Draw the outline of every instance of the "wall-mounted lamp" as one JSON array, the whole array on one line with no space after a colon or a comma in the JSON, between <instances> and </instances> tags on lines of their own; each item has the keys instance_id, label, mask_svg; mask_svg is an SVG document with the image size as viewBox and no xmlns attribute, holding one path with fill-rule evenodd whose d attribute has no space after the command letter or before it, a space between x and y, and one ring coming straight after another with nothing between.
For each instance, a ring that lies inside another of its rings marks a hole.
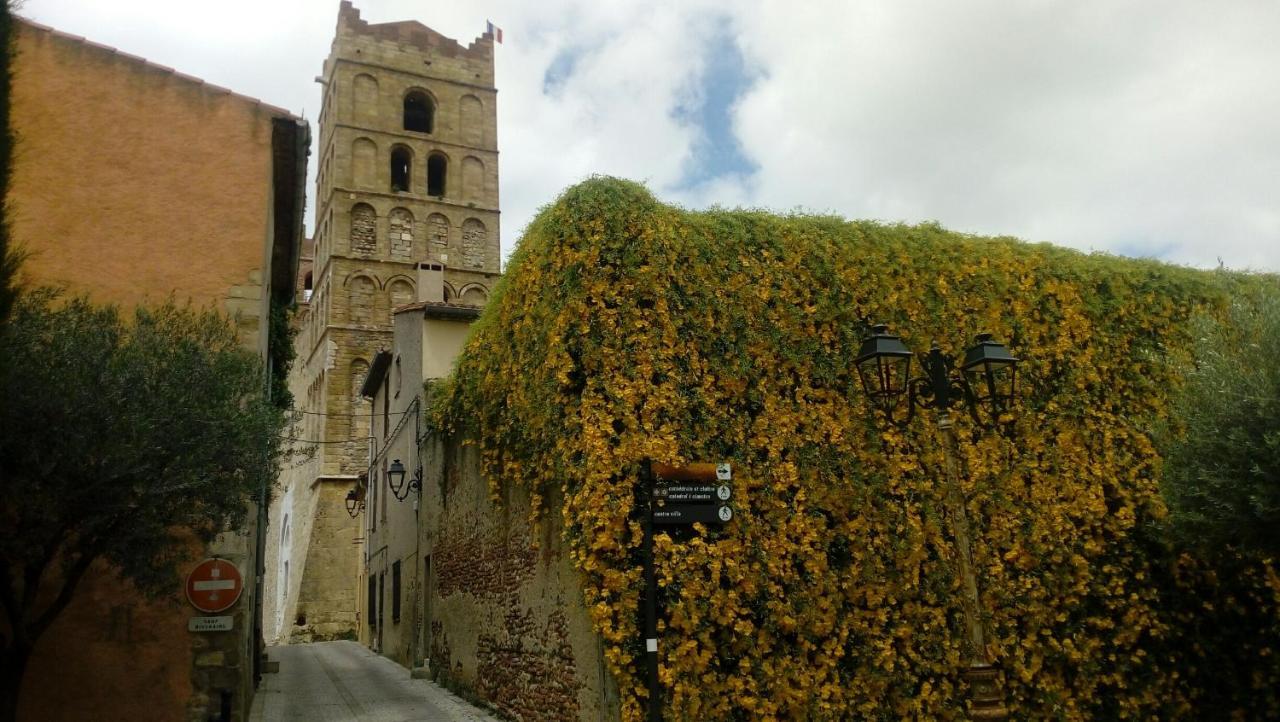
<instances>
[{"instance_id":1,"label":"wall-mounted lamp","mask_svg":"<svg viewBox=\"0 0 1280 722\"><path fill-rule=\"evenodd\" d=\"M412 491L421 489L422 468L418 467L415 471L415 476L406 482L406 470L399 459L394 459L387 470L388 484L393 495L399 501L404 501Z\"/></svg>"},{"instance_id":2,"label":"wall-mounted lamp","mask_svg":"<svg viewBox=\"0 0 1280 722\"><path fill-rule=\"evenodd\" d=\"M347 513L354 519L365 509L365 501L354 488L348 491L345 500Z\"/></svg>"}]
</instances>

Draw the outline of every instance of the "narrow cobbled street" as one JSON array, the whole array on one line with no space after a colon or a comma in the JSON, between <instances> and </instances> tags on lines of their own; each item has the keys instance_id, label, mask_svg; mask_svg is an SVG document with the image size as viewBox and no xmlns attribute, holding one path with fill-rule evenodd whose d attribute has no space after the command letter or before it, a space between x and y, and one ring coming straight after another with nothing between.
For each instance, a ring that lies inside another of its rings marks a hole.
<instances>
[{"instance_id":1,"label":"narrow cobbled street","mask_svg":"<svg viewBox=\"0 0 1280 722\"><path fill-rule=\"evenodd\" d=\"M353 720L376 722L404 722L412 720L475 722L499 722L496 718L469 704L431 681L410 678L409 672L391 660L378 656L355 642L339 641L321 643L277 646L269 649L269 660L279 662L279 673L265 674L255 699L251 720L255 722Z\"/></svg>"}]
</instances>

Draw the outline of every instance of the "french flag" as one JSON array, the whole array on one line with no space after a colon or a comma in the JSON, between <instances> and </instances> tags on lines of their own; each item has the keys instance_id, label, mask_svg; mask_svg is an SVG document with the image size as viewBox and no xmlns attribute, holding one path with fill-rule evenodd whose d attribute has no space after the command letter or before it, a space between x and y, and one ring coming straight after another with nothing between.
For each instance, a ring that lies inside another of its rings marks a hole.
<instances>
[{"instance_id":1,"label":"french flag","mask_svg":"<svg viewBox=\"0 0 1280 722\"><path fill-rule=\"evenodd\" d=\"M496 26L491 21L487 21L487 28L486 33L492 36L497 43L501 44L503 41L503 33L502 29Z\"/></svg>"}]
</instances>

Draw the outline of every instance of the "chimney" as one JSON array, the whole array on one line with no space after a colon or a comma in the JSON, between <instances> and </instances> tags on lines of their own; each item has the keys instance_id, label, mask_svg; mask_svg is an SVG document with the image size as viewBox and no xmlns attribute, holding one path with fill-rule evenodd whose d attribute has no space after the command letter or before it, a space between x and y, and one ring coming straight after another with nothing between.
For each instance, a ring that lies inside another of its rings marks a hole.
<instances>
[{"instance_id":1,"label":"chimney","mask_svg":"<svg viewBox=\"0 0 1280 722\"><path fill-rule=\"evenodd\" d=\"M443 265L438 263L419 263L417 274L418 302L426 302L441 303L446 300L444 296Z\"/></svg>"}]
</instances>

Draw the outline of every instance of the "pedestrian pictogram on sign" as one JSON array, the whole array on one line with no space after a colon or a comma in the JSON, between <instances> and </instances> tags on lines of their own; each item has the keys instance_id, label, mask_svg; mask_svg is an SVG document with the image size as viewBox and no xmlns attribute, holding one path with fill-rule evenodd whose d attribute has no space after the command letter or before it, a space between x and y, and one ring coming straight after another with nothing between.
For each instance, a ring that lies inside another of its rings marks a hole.
<instances>
[{"instance_id":1,"label":"pedestrian pictogram on sign","mask_svg":"<svg viewBox=\"0 0 1280 722\"><path fill-rule=\"evenodd\" d=\"M188 600L197 610L208 613L217 613L231 608L238 600L243 590L243 582L241 574L234 564L222 559L212 558L199 563L187 576L186 589Z\"/></svg>"}]
</instances>

